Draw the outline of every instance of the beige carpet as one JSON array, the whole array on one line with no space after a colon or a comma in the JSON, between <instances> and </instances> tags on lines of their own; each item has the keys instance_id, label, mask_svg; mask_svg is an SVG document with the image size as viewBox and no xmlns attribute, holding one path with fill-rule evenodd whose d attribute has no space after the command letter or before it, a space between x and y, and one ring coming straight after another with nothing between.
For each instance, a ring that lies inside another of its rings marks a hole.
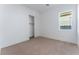
<instances>
[{"instance_id":1,"label":"beige carpet","mask_svg":"<svg viewBox=\"0 0 79 59\"><path fill-rule=\"evenodd\" d=\"M68 43L56 40L50 39L48 39L40 37L41 38L37 38L30 40L29 40L25 42L20 43L15 45L4 48L2 48L1 53L3 55L74 55L79 54L79 47L78 49L77 45L70 43Z\"/></svg>"}]
</instances>

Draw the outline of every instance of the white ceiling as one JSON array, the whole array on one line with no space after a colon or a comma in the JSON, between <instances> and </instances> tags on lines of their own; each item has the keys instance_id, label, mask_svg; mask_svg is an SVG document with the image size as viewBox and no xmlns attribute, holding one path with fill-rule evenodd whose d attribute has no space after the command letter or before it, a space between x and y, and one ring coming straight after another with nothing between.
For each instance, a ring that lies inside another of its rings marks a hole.
<instances>
[{"instance_id":1,"label":"white ceiling","mask_svg":"<svg viewBox=\"0 0 79 59\"><path fill-rule=\"evenodd\" d=\"M62 4L64 5L60 4L51 4L48 6L45 5L47 4L25 4L23 5L27 7L40 13L43 13L54 8L57 8L58 5L60 7L65 6L70 6L74 4Z\"/></svg>"},{"instance_id":2,"label":"white ceiling","mask_svg":"<svg viewBox=\"0 0 79 59\"><path fill-rule=\"evenodd\" d=\"M46 4L26 4L25 6L29 8L39 12L42 13L48 10L52 7L54 6L51 4L49 5L51 6L46 6Z\"/></svg>"}]
</instances>

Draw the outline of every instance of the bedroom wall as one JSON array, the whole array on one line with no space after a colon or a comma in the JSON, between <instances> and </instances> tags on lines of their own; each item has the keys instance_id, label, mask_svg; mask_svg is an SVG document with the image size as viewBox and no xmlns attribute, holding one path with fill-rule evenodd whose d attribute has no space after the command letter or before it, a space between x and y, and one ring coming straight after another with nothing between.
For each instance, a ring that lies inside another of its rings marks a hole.
<instances>
[{"instance_id":1,"label":"bedroom wall","mask_svg":"<svg viewBox=\"0 0 79 59\"><path fill-rule=\"evenodd\" d=\"M38 24L39 21L38 20L39 16L38 18L39 14L38 13L32 10L31 10L28 8L22 5L18 5L14 4L16 5L0 5L0 17L1 15L0 20L1 21L0 23L1 25L0 26L1 30L0 28L1 33L0 34L1 34L0 37L1 38L0 41L0 46L1 48L9 46L14 44L28 40L29 40L29 19L28 15L32 15L35 16L35 24L36 22L35 27L35 36L36 36L40 35L38 34L39 30L38 32L39 28L38 29L39 26L39 22Z\"/></svg>"},{"instance_id":2,"label":"bedroom wall","mask_svg":"<svg viewBox=\"0 0 79 59\"><path fill-rule=\"evenodd\" d=\"M2 5L4 4L0 5L0 46L1 48L5 47L21 42L28 40L29 40L29 18L28 16L29 14L35 16L35 37L40 36L42 36L58 40L70 42L75 43L77 43L77 23L76 25L77 21L77 13L76 9L77 11L77 6L75 5L54 5L53 8L49 9L47 12L40 14L39 13L32 10L23 5ZM63 30L59 31L58 22L58 12L63 11L68 11L66 10L71 10L73 11L72 28L71 30Z\"/></svg>"},{"instance_id":3,"label":"bedroom wall","mask_svg":"<svg viewBox=\"0 0 79 59\"><path fill-rule=\"evenodd\" d=\"M42 14L41 13L40 20L40 24L41 22L40 27L40 36L42 36L54 39L64 41L73 43L77 43L77 5L74 5L70 4L72 5L68 4L70 5L66 4L68 5L54 5L53 8L50 9L46 12ZM58 20L58 13L62 11L67 11L68 10L72 10L73 12L72 25L72 29L70 30L59 30L59 28L58 25L59 27L58 23L59 25Z\"/></svg>"},{"instance_id":4,"label":"bedroom wall","mask_svg":"<svg viewBox=\"0 0 79 59\"><path fill-rule=\"evenodd\" d=\"M77 38L78 40L77 43L79 47L79 3L77 6Z\"/></svg>"}]
</instances>

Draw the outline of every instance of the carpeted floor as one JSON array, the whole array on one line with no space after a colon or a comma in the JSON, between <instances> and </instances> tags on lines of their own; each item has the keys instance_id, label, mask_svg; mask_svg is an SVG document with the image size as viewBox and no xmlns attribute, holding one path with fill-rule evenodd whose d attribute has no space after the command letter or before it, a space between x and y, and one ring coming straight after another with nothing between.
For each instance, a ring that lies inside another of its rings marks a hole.
<instances>
[{"instance_id":1,"label":"carpeted floor","mask_svg":"<svg viewBox=\"0 0 79 59\"><path fill-rule=\"evenodd\" d=\"M25 42L20 43L15 45L4 48L2 48L1 53L3 55L74 55L79 54L79 49L76 44L69 43L56 40L44 38L42 37L38 38L37 38L29 40Z\"/></svg>"}]
</instances>

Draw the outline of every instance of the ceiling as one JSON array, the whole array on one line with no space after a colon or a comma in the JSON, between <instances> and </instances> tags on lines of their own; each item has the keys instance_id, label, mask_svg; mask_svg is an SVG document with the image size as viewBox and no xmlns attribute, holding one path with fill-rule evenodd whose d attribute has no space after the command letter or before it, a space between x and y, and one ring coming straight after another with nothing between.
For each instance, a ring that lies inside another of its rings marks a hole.
<instances>
[{"instance_id":1,"label":"ceiling","mask_svg":"<svg viewBox=\"0 0 79 59\"><path fill-rule=\"evenodd\" d=\"M25 6L29 8L39 12L40 13L42 13L48 10L52 7L53 7L53 4L51 4L48 6L45 5L47 4L26 4Z\"/></svg>"}]
</instances>

